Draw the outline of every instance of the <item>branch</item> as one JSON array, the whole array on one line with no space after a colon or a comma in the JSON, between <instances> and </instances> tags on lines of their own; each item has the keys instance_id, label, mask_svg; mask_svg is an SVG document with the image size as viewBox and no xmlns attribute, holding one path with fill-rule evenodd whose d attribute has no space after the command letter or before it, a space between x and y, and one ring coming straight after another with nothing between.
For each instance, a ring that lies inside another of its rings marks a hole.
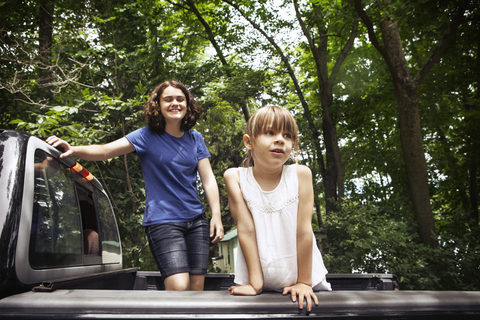
<instances>
[{"instance_id":1,"label":"branch","mask_svg":"<svg viewBox=\"0 0 480 320\"><path fill-rule=\"evenodd\" d=\"M318 51L312 38L310 33L309 32L306 27L306 25L302 18L298 5L298 1L294 0L294 6L297 18L301 27L303 33L307 39L315 60L316 60L318 53Z\"/></svg>"},{"instance_id":2,"label":"branch","mask_svg":"<svg viewBox=\"0 0 480 320\"><path fill-rule=\"evenodd\" d=\"M211 42L223 66L227 67L226 70L227 76L231 78L232 76L230 69L230 67L222 51L215 38L215 36L211 28L201 14L198 9L195 5L194 1L190 0L186 0L186 2L189 7L191 12L193 12L204 28L207 33L209 41Z\"/></svg>"},{"instance_id":3,"label":"branch","mask_svg":"<svg viewBox=\"0 0 480 320\"><path fill-rule=\"evenodd\" d=\"M31 84L31 80L38 81L38 88L48 88L53 93L57 93L72 83L85 86L77 81L80 77L82 70L89 64L79 62L69 58L76 66L69 68L63 68L58 57L51 65L42 60L37 51L28 48L29 41L19 35L19 39L12 43L4 43L0 38L0 44L5 49L2 58L2 62L6 65L10 64L15 67L6 69L1 71L0 88L7 91L13 95L19 94L26 99L18 97L14 99L30 105L36 105L42 107L48 107L48 99L41 99L34 102ZM53 76L51 80L47 83L41 83L32 70L33 65L36 70L40 70Z\"/></svg>"},{"instance_id":4,"label":"branch","mask_svg":"<svg viewBox=\"0 0 480 320\"><path fill-rule=\"evenodd\" d=\"M212 29L208 23L204 18L196 6L194 1L190 0L186 0L188 7L184 7L183 5L175 3L169 0L166 0L173 5L181 7L185 10L190 11L194 14L203 26L207 34L208 39L213 46L222 64L225 68L225 72L228 78L232 79L235 77L232 73L231 67L226 58L220 46L216 40ZM239 103L243 113L246 122L248 122L250 115L247 104L243 101Z\"/></svg>"},{"instance_id":5,"label":"branch","mask_svg":"<svg viewBox=\"0 0 480 320\"><path fill-rule=\"evenodd\" d=\"M379 42L374 31L372 22L364 10L361 3L361 0L355 0L355 8L360 17L364 23L366 25L370 41L388 63L389 59L387 53L385 49Z\"/></svg>"},{"instance_id":6,"label":"branch","mask_svg":"<svg viewBox=\"0 0 480 320\"><path fill-rule=\"evenodd\" d=\"M308 105L306 101L297 79L294 71L288 59L273 38L266 33L260 26L251 19L240 9L238 5L229 0L223 0L238 11L249 23L267 39L269 43L273 46L280 57L288 72L294 84L295 90L298 96L304 110L304 115L306 119L315 141L320 141L320 139L317 128L316 128ZM323 173L325 170L325 166L323 160L323 156L319 148L317 148L319 158L323 161L319 161L320 169Z\"/></svg>"},{"instance_id":7,"label":"branch","mask_svg":"<svg viewBox=\"0 0 480 320\"><path fill-rule=\"evenodd\" d=\"M455 35L458 28L463 19L466 10L470 4L470 0L465 0L461 2L461 3L450 25L448 26L434 50L424 65L417 74L414 79L414 80L418 86L421 83L432 68L443 52L451 38Z\"/></svg>"},{"instance_id":8,"label":"branch","mask_svg":"<svg viewBox=\"0 0 480 320\"><path fill-rule=\"evenodd\" d=\"M229 0L223 0L227 3L236 9L252 26L264 36L275 49L279 55L287 70L294 84L296 92L300 99L300 101L305 111L305 115L309 121L312 121L310 111L307 103L306 102L299 84L293 69L288 59L283 52L283 51L278 45L273 38L267 34L264 30L241 10L238 5Z\"/></svg>"},{"instance_id":9,"label":"branch","mask_svg":"<svg viewBox=\"0 0 480 320\"><path fill-rule=\"evenodd\" d=\"M336 62L331 72L330 79L330 80L334 78L338 73L340 70L341 66L345 60L349 51L353 45L358 32L358 21L359 20L355 19L354 20L350 34L350 36L342 50L340 54L336 60Z\"/></svg>"}]
</instances>

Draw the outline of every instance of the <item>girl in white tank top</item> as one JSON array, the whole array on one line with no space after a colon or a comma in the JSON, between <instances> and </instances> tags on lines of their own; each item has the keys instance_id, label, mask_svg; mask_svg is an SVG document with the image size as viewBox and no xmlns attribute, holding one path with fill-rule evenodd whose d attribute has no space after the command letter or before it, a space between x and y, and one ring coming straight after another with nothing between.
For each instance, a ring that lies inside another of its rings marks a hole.
<instances>
[{"instance_id":1,"label":"girl in white tank top","mask_svg":"<svg viewBox=\"0 0 480 320\"><path fill-rule=\"evenodd\" d=\"M248 152L242 168L233 168L226 171L224 176L228 194L231 213L237 224L238 237L240 245L237 256L235 280L236 286L229 288L231 294L256 295L265 290L281 291L285 294L291 293L292 302L298 300L299 308L303 308L304 298L307 303L307 310L311 311L312 301L318 305L318 299L314 291L331 290L331 285L324 279L327 273L321 254L316 245L311 224L313 207L313 195L312 174L308 167L301 165L284 165L296 149L298 137L296 124L292 115L282 107L270 106L259 109L250 119L243 140Z\"/></svg>"}]
</instances>

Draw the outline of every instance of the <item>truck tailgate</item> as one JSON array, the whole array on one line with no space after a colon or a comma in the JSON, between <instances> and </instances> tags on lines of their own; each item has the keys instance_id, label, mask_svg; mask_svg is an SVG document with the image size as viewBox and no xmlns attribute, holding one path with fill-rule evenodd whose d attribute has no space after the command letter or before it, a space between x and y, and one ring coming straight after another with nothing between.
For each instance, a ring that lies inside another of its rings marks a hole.
<instances>
[{"instance_id":1,"label":"truck tailgate","mask_svg":"<svg viewBox=\"0 0 480 320\"><path fill-rule=\"evenodd\" d=\"M128 319L189 319L193 318L210 319L231 319L266 318L271 319L302 318L306 316L305 310L299 310L296 304L291 302L290 298L279 293L267 292L257 296L231 296L228 291L192 292L101 290L59 290L52 292L28 292L4 298L0 302L0 318L5 319L70 319L75 318ZM461 315L462 319L478 319L480 314L480 292L416 291L333 291L316 293L320 304L314 308L307 318L314 318L363 317L371 319L380 318L398 319L413 318L429 316L436 319L457 318Z\"/></svg>"}]
</instances>

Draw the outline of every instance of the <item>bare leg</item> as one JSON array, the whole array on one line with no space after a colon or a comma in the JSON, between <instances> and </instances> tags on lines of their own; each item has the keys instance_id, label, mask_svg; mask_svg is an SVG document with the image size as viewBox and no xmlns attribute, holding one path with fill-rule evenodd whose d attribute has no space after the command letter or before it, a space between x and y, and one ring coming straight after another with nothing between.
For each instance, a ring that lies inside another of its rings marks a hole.
<instances>
[{"instance_id":1,"label":"bare leg","mask_svg":"<svg viewBox=\"0 0 480 320\"><path fill-rule=\"evenodd\" d=\"M190 277L189 273L179 273L170 276L165 279L164 280L165 290L168 291L185 291L190 290Z\"/></svg>"},{"instance_id":2,"label":"bare leg","mask_svg":"<svg viewBox=\"0 0 480 320\"><path fill-rule=\"evenodd\" d=\"M190 290L195 291L203 291L204 289L204 287L205 275L190 275Z\"/></svg>"}]
</instances>

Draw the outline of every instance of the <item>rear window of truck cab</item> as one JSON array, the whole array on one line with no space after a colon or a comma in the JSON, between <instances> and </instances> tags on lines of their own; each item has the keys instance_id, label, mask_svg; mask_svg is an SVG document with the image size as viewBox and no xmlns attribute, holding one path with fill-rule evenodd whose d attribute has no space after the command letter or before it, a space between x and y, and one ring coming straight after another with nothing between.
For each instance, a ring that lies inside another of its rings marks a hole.
<instances>
[{"instance_id":1,"label":"rear window of truck cab","mask_svg":"<svg viewBox=\"0 0 480 320\"><path fill-rule=\"evenodd\" d=\"M108 200L105 195L96 188L91 186L85 178L66 166L51 155L40 149L36 149L34 157L34 198L32 210L32 219L29 248L29 256L30 266L35 269L111 263L118 259L111 258L120 254L119 241Z\"/></svg>"},{"instance_id":2,"label":"rear window of truck cab","mask_svg":"<svg viewBox=\"0 0 480 320\"><path fill-rule=\"evenodd\" d=\"M46 280L54 280L122 269L122 253L117 225L113 210L106 192L98 180L72 158L59 159L60 152L40 139L29 135L24 151L20 151L24 156L23 164L16 164L18 172L24 171L21 199L21 205L15 256L15 274L20 282L27 285L40 283ZM19 156L4 153L2 158Z\"/></svg>"}]
</instances>

